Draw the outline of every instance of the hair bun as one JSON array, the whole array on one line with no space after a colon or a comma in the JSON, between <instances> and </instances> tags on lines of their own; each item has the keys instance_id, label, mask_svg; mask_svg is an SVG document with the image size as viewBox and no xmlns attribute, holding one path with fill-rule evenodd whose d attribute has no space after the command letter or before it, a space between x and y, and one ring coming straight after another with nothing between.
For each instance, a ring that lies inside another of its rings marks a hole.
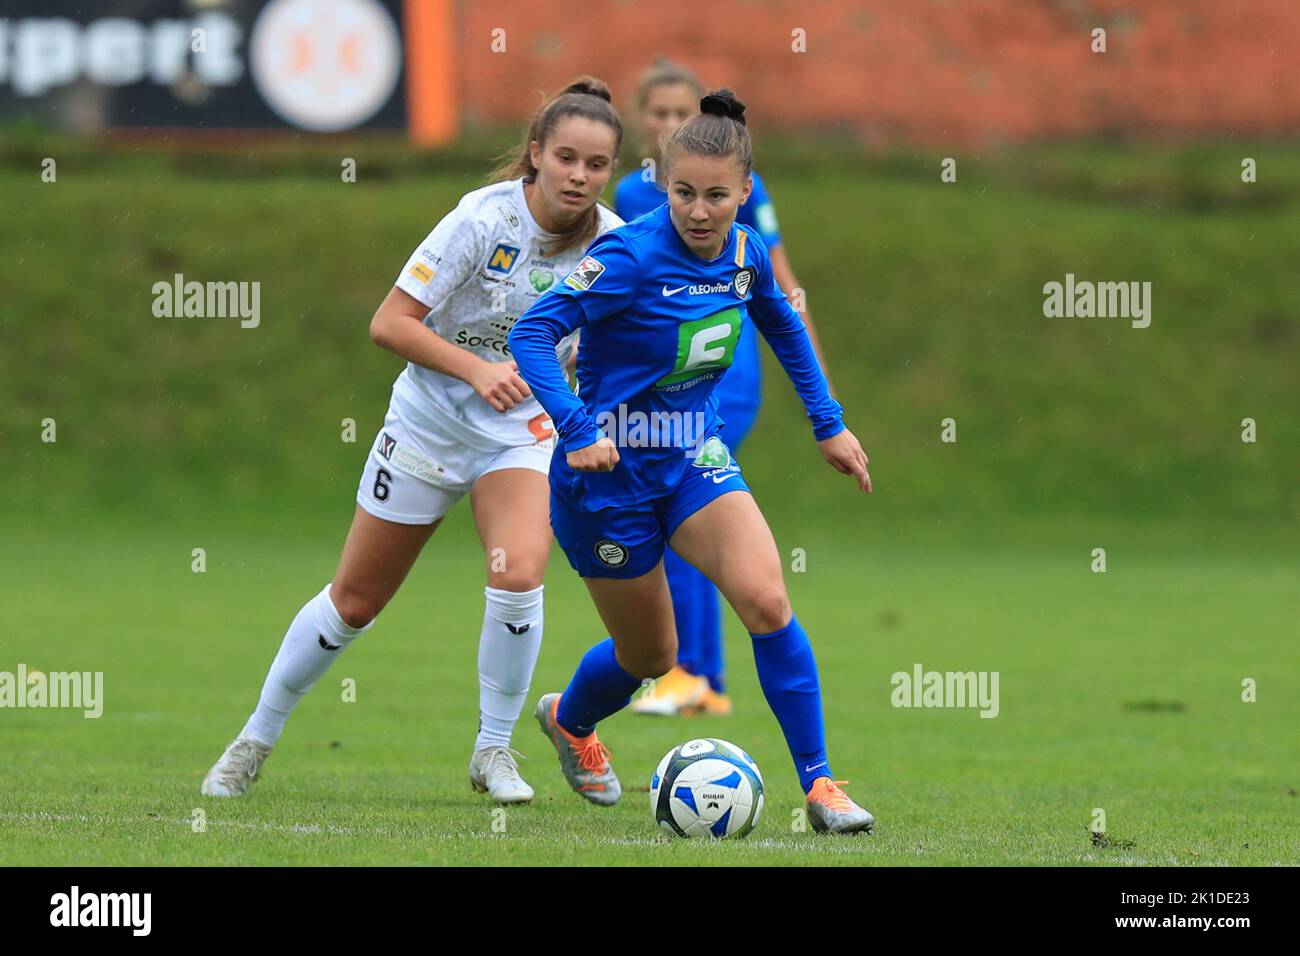
<instances>
[{"instance_id":1,"label":"hair bun","mask_svg":"<svg viewBox=\"0 0 1300 956\"><path fill-rule=\"evenodd\" d=\"M601 80L588 76L584 76L574 80L565 87L559 95L574 93L595 96L612 103L611 93L607 85Z\"/></svg>"},{"instance_id":2,"label":"hair bun","mask_svg":"<svg viewBox=\"0 0 1300 956\"><path fill-rule=\"evenodd\" d=\"M727 89L718 89L710 92L701 99L699 104L701 112L716 115L728 117L742 125L746 125L745 115L745 105L737 99L734 93Z\"/></svg>"}]
</instances>

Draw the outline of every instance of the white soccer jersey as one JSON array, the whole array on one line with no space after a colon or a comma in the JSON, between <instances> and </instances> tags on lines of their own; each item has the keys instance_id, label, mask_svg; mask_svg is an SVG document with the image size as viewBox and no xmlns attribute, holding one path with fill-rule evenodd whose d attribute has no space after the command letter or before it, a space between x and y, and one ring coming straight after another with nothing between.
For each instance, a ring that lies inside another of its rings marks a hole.
<instances>
[{"instance_id":1,"label":"white soccer jersey","mask_svg":"<svg viewBox=\"0 0 1300 956\"><path fill-rule=\"evenodd\" d=\"M546 259L541 250L554 236L542 231L527 209L521 178L487 186L466 194L454 210L444 217L408 260L394 285L429 307L423 322L444 339L491 362L510 360L507 337L516 319L581 261L585 251L578 247ZM551 432L550 422L537 400L531 397L505 413L494 411L465 381L410 363L393 385L392 403L405 420L439 429L482 451L539 441ZM600 204L598 235L623 224L619 217ZM572 352L574 335L559 343L556 356L565 363Z\"/></svg>"}]
</instances>

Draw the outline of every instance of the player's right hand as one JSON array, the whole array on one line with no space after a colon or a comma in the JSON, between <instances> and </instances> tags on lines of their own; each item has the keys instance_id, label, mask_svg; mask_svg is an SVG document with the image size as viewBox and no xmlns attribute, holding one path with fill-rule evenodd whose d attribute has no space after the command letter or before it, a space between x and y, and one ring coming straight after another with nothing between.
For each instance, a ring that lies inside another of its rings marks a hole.
<instances>
[{"instance_id":1,"label":"player's right hand","mask_svg":"<svg viewBox=\"0 0 1300 956\"><path fill-rule=\"evenodd\" d=\"M531 395L529 387L518 374L516 361L490 362L484 360L474 376L469 382L479 396L496 411L503 412L511 410Z\"/></svg>"},{"instance_id":2,"label":"player's right hand","mask_svg":"<svg viewBox=\"0 0 1300 956\"><path fill-rule=\"evenodd\" d=\"M588 472L610 472L617 464L620 457L614 442L607 437L602 437L594 443L577 450L566 452L566 463L575 471Z\"/></svg>"},{"instance_id":3,"label":"player's right hand","mask_svg":"<svg viewBox=\"0 0 1300 956\"><path fill-rule=\"evenodd\" d=\"M868 469L869 461L858 440L846 427L833 436L817 442L825 458L838 472L855 476L862 492L871 493L872 485Z\"/></svg>"}]
</instances>

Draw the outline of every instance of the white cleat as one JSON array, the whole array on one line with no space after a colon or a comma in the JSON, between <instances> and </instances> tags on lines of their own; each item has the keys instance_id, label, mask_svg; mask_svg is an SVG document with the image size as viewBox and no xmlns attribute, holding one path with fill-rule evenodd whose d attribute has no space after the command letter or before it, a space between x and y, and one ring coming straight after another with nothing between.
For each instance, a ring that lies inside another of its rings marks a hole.
<instances>
[{"instance_id":1,"label":"white cleat","mask_svg":"<svg viewBox=\"0 0 1300 956\"><path fill-rule=\"evenodd\" d=\"M871 813L851 800L839 785L848 781L833 781L828 777L819 777L814 782L812 790L806 795L806 807L808 819L815 832L842 835L861 833L872 834L876 820Z\"/></svg>"},{"instance_id":2,"label":"white cleat","mask_svg":"<svg viewBox=\"0 0 1300 956\"><path fill-rule=\"evenodd\" d=\"M233 741L205 776L201 789L202 795L226 797L245 795L255 780L262 765L270 754L272 748L250 738L240 737Z\"/></svg>"},{"instance_id":3,"label":"white cleat","mask_svg":"<svg viewBox=\"0 0 1300 956\"><path fill-rule=\"evenodd\" d=\"M487 792L495 802L502 804L526 803L532 800L534 793L532 787L523 780L514 757L515 752L504 746L490 746L474 752L469 765L469 779L474 790L480 793Z\"/></svg>"}]
</instances>

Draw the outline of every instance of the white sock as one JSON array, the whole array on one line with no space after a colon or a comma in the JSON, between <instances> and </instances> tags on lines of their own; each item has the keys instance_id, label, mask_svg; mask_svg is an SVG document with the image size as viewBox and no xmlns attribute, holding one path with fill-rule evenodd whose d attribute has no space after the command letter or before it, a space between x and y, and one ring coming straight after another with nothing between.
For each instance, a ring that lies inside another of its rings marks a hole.
<instances>
[{"instance_id":1,"label":"white sock","mask_svg":"<svg viewBox=\"0 0 1300 956\"><path fill-rule=\"evenodd\" d=\"M264 683L257 706L240 735L271 746L276 743L292 710L353 639L367 631L374 621L361 628L350 627L343 621L329 596L330 584L303 606L289 627Z\"/></svg>"},{"instance_id":2,"label":"white sock","mask_svg":"<svg viewBox=\"0 0 1300 956\"><path fill-rule=\"evenodd\" d=\"M479 647L478 666L480 689L480 722L474 750L490 746L509 746L512 732L523 708L540 649L543 627L543 585L526 592L513 592L485 587L486 606Z\"/></svg>"}]
</instances>

